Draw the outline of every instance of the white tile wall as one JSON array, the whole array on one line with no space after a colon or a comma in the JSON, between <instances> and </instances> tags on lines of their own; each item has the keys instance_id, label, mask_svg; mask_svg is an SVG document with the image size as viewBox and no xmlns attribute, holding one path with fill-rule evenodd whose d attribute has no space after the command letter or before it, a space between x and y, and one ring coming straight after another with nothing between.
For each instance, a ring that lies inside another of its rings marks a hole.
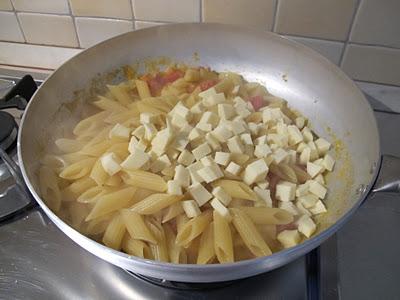
<instances>
[{"instance_id":1,"label":"white tile wall","mask_svg":"<svg viewBox=\"0 0 400 300\"><path fill-rule=\"evenodd\" d=\"M128 21L111 19L89 18L77 17L75 20L78 35L81 47L87 48L91 46L104 40L123 33L133 30L133 25L131 21Z\"/></svg>"},{"instance_id":2,"label":"white tile wall","mask_svg":"<svg viewBox=\"0 0 400 300\"><path fill-rule=\"evenodd\" d=\"M1 12L0 10L0 40L3 40L17 42L23 42L25 41L21 31L19 27L17 19L14 13L10 12Z\"/></svg>"},{"instance_id":3,"label":"white tile wall","mask_svg":"<svg viewBox=\"0 0 400 300\"><path fill-rule=\"evenodd\" d=\"M350 37L350 41L361 43L390 46L400 48L400 1L396 0L384 0L380 1L374 0L363 0L361 2L359 10L356 16L353 30Z\"/></svg>"},{"instance_id":4,"label":"white tile wall","mask_svg":"<svg viewBox=\"0 0 400 300\"><path fill-rule=\"evenodd\" d=\"M27 42L34 44L45 44L61 46L77 47L78 43L72 17L68 16L52 15L28 13L18 13L18 17Z\"/></svg>"},{"instance_id":5,"label":"white tile wall","mask_svg":"<svg viewBox=\"0 0 400 300\"><path fill-rule=\"evenodd\" d=\"M65 14L69 13L68 0L12 0L13 5L15 10L19 11L30 12L53 13Z\"/></svg>"},{"instance_id":6,"label":"white tile wall","mask_svg":"<svg viewBox=\"0 0 400 300\"><path fill-rule=\"evenodd\" d=\"M10 0L0 0L0 10L9 11L13 10L13 8L11 4Z\"/></svg>"},{"instance_id":7,"label":"white tile wall","mask_svg":"<svg viewBox=\"0 0 400 300\"><path fill-rule=\"evenodd\" d=\"M132 0L134 15L136 19L150 21L182 22L196 22L200 21L200 0L167 0L169 1L161 0Z\"/></svg>"},{"instance_id":8,"label":"white tile wall","mask_svg":"<svg viewBox=\"0 0 400 300\"><path fill-rule=\"evenodd\" d=\"M130 0L70 0L71 10L72 8L72 13L76 16L106 17L120 18L125 19L132 19L132 12Z\"/></svg>"},{"instance_id":9,"label":"white tile wall","mask_svg":"<svg viewBox=\"0 0 400 300\"><path fill-rule=\"evenodd\" d=\"M135 29L140 29L156 26L162 25L167 23L157 22L140 21L135 21Z\"/></svg>"}]
</instances>

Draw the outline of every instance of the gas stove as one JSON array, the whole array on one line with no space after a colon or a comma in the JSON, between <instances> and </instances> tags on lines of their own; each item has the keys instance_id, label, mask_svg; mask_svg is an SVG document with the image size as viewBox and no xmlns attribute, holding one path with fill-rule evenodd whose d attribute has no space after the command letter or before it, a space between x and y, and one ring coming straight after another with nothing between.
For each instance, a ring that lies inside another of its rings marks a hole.
<instances>
[{"instance_id":1,"label":"gas stove","mask_svg":"<svg viewBox=\"0 0 400 300\"><path fill-rule=\"evenodd\" d=\"M225 297L236 299L375 299L383 298L390 299L399 298L400 287L398 283L400 276L400 243L397 232L400 227L400 198L395 195L375 195L367 199L348 224L335 235L315 250L291 263L274 271L238 281L213 284L192 284L164 281L133 274L99 259L77 245L65 235L52 223L35 203L19 178L16 155L16 140L19 121L26 104L40 81L34 82L31 77L18 78L0 77L0 134L0 236L0 298L5 299L217 299ZM382 141L382 149L384 153L400 156L400 141L397 129L400 125L400 116L369 96L370 104L375 108Z\"/></svg>"}]
</instances>

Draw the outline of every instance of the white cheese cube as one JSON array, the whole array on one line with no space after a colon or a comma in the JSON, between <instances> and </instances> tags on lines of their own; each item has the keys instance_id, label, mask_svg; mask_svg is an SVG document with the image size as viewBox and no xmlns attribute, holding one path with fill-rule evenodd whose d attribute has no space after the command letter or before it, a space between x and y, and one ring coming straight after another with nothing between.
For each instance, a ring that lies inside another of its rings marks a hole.
<instances>
[{"instance_id":1,"label":"white cheese cube","mask_svg":"<svg viewBox=\"0 0 400 300\"><path fill-rule=\"evenodd\" d=\"M200 161L203 165L204 166L211 166L216 165L215 161L214 160L210 154L209 156L203 157Z\"/></svg>"},{"instance_id":2,"label":"white cheese cube","mask_svg":"<svg viewBox=\"0 0 400 300\"><path fill-rule=\"evenodd\" d=\"M306 215L304 215L299 218L296 223L298 224L298 231L300 232L308 238L315 232L316 228L316 226L312 219L308 216Z\"/></svg>"},{"instance_id":3,"label":"white cheese cube","mask_svg":"<svg viewBox=\"0 0 400 300\"><path fill-rule=\"evenodd\" d=\"M327 210L325 206L321 200L319 200L313 207L309 208L309 211L314 215L315 215L327 212Z\"/></svg>"},{"instance_id":4,"label":"white cheese cube","mask_svg":"<svg viewBox=\"0 0 400 300\"><path fill-rule=\"evenodd\" d=\"M304 207L308 209L309 208L313 206L319 201L318 197L312 194L306 194L306 195L298 197L298 199L297 200L302 203Z\"/></svg>"},{"instance_id":5,"label":"white cheese cube","mask_svg":"<svg viewBox=\"0 0 400 300\"><path fill-rule=\"evenodd\" d=\"M310 161L311 155L311 150L307 145L302 151L300 155L299 160L300 164L305 165Z\"/></svg>"},{"instance_id":6,"label":"white cheese cube","mask_svg":"<svg viewBox=\"0 0 400 300\"><path fill-rule=\"evenodd\" d=\"M262 110L263 114L262 116L263 118L263 123L268 123L272 121L276 121L277 120L282 119L282 113L280 109L281 108L270 108L268 107Z\"/></svg>"},{"instance_id":7,"label":"white cheese cube","mask_svg":"<svg viewBox=\"0 0 400 300\"><path fill-rule=\"evenodd\" d=\"M152 148L158 155L162 155L166 150L168 146L171 142L173 140L174 136L173 132L171 128L167 127L159 131L156 135L152 140L151 142Z\"/></svg>"},{"instance_id":8,"label":"white cheese cube","mask_svg":"<svg viewBox=\"0 0 400 300\"><path fill-rule=\"evenodd\" d=\"M254 134L255 136L259 134L260 126L259 128L258 124L251 122L248 123L249 130L253 136Z\"/></svg>"},{"instance_id":9,"label":"white cheese cube","mask_svg":"<svg viewBox=\"0 0 400 300\"><path fill-rule=\"evenodd\" d=\"M219 120L219 117L214 113L209 111L205 111L207 112L204 112L199 122L200 123L206 123L210 124L214 127L218 124Z\"/></svg>"},{"instance_id":10,"label":"white cheese cube","mask_svg":"<svg viewBox=\"0 0 400 300\"><path fill-rule=\"evenodd\" d=\"M307 162L307 173L313 178L315 177L323 171L323 168L319 165L311 162Z\"/></svg>"},{"instance_id":11,"label":"white cheese cube","mask_svg":"<svg viewBox=\"0 0 400 300\"><path fill-rule=\"evenodd\" d=\"M231 161L225 169L225 171L235 176L239 175L241 169L240 165L236 164L235 162Z\"/></svg>"},{"instance_id":12,"label":"white cheese cube","mask_svg":"<svg viewBox=\"0 0 400 300\"><path fill-rule=\"evenodd\" d=\"M267 181L263 182L258 182L257 185L259 188L264 189L268 189L269 185L269 182Z\"/></svg>"},{"instance_id":13,"label":"white cheese cube","mask_svg":"<svg viewBox=\"0 0 400 300\"><path fill-rule=\"evenodd\" d=\"M328 154L326 154L324 158L322 163L323 167L329 171L332 171L335 163L335 160Z\"/></svg>"},{"instance_id":14,"label":"white cheese cube","mask_svg":"<svg viewBox=\"0 0 400 300\"><path fill-rule=\"evenodd\" d=\"M233 89L232 90L232 94L234 94L234 95L238 93L240 89L240 85L235 85Z\"/></svg>"},{"instance_id":15,"label":"white cheese cube","mask_svg":"<svg viewBox=\"0 0 400 300\"><path fill-rule=\"evenodd\" d=\"M224 93L218 93L214 95L212 95L210 96L202 99L203 104L207 107L211 107L220 103L222 103L226 101L226 99Z\"/></svg>"},{"instance_id":16,"label":"white cheese cube","mask_svg":"<svg viewBox=\"0 0 400 300\"><path fill-rule=\"evenodd\" d=\"M272 200L270 194L270 190L266 189L263 189L257 186L253 189L257 196L264 201L267 207L272 207Z\"/></svg>"},{"instance_id":17,"label":"white cheese cube","mask_svg":"<svg viewBox=\"0 0 400 300\"><path fill-rule=\"evenodd\" d=\"M197 162L192 164L187 167L191 177L191 180L192 184L197 183L205 182L204 181L202 177L198 175L197 171L203 168L204 167L202 163L199 161Z\"/></svg>"},{"instance_id":18,"label":"white cheese cube","mask_svg":"<svg viewBox=\"0 0 400 300\"><path fill-rule=\"evenodd\" d=\"M298 231L299 230L285 230L281 232L277 235L277 238L280 243L281 243L284 248L290 248L295 246L300 243L301 239L301 237Z\"/></svg>"},{"instance_id":19,"label":"white cheese cube","mask_svg":"<svg viewBox=\"0 0 400 300\"><path fill-rule=\"evenodd\" d=\"M298 117L295 119L295 123L297 127L301 130L304 127L305 123L305 119L302 117Z\"/></svg>"},{"instance_id":20,"label":"white cheese cube","mask_svg":"<svg viewBox=\"0 0 400 300\"><path fill-rule=\"evenodd\" d=\"M210 133L207 133L205 138L207 143L209 144L213 151L216 151L221 150L221 146L217 139L209 132Z\"/></svg>"},{"instance_id":21,"label":"white cheese cube","mask_svg":"<svg viewBox=\"0 0 400 300\"><path fill-rule=\"evenodd\" d=\"M185 167L181 165L177 165L175 168L175 170L174 181L178 182L181 186L186 187L188 187L190 184L190 176L189 172Z\"/></svg>"},{"instance_id":22,"label":"white cheese cube","mask_svg":"<svg viewBox=\"0 0 400 300\"><path fill-rule=\"evenodd\" d=\"M244 120L234 120L228 123L227 124L228 128L236 135L240 134L246 131L246 127L244 122L242 121Z\"/></svg>"},{"instance_id":23,"label":"white cheese cube","mask_svg":"<svg viewBox=\"0 0 400 300\"><path fill-rule=\"evenodd\" d=\"M223 217L229 221L231 220L231 216L228 209L216 198L213 198L210 203L211 205L214 209L216 211Z\"/></svg>"},{"instance_id":24,"label":"white cheese cube","mask_svg":"<svg viewBox=\"0 0 400 300\"><path fill-rule=\"evenodd\" d=\"M310 154L310 160L313 161L317 159L318 159L318 151L314 142L308 142L308 144L307 144L311 151Z\"/></svg>"},{"instance_id":25,"label":"white cheese cube","mask_svg":"<svg viewBox=\"0 0 400 300\"><path fill-rule=\"evenodd\" d=\"M228 139L227 144L228 147L230 152L233 153L243 153L245 149L244 148L243 144L241 142L240 138L237 136L233 136L232 138Z\"/></svg>"},{"instance_id":26,"label":"white cheese cube","mask_svg":"<svg viewBox=\"0 0 400 300\"><path fill-rule=\"evenodd\" d=\"M181 152L186 148L189 143L189 141L186 134L184 133L180 133L180 134L176 136L174 141L171 146L173 148Z\"/></svg>"},{"instance_id":27,"label":"white cheese cube","mask_svg":"<svg viewBox=\"0 0 400 300\"><path fill-rule=\"evenodd\" d=\"M198 139L203 136L203 133L197 128L193 128L189 134L188 137L189 141L193 141L197 139Z\"/></svg>"},{"instance_id":28,"label":"white cheese cube","mask_svg":"<svg viewBox=\"0 0 400 300\"><path fill-rule=\"evenodd\" d=\"M296 151L297 153L301 153L304 149L308 147L306 143L302 142L300 142L297 146Z\"/></svg>"},{"instance_id":29,"label":"white cheese cube","mask_svg":"<svg viewBox=\"0 0 400 300\"><path fill-rule=\"evenodd\" d=\"M188 108L184 106L181 102L178 102L173 109L172 112L174 115L178 115L183 118L183 119L188 121L190 118L190 112Z\"/></svg>"},{"instance_id":30,"label":"white cheese cube","mask_svg":"<svg viewBox=\"0 0 400 300\"><path fill-rule=\"evenodd\" d=\"M170 166L171 166L171 163L167 155L165 154L155 160L151 166L150 169L153 173L157 173Z\"/></svg>"},{"instance_id":31,"label":"white cheese cube","mask_svg":"<svg viewBox=\"0 0 400 300\"><path fill-rule=\"evenodd\" d=\"M232 200L231 196L228 194L226 192L223 188L219 187L217 187L212 190L212 193L216 199L217 198L222 203L226 206L228 206Z\"/></svg>"},{"instance_id":32,"label":"white cheese cube","mask_svg":"<svg viewBox=\"0 0 400 300\"><path fill-rule=\"evenodd\" d=\"M304 127L301 132L302 132L302 134L304 138L305 142L309 142L313 141L313 135L311 131L308 127Z\"/></svg>"},{"instance_id":33,"label":"white cheese cube","mask_svg":"<svg viewBox=\"0 0 400 300\"><path fill-rule=\"evenodd\" d=\"M297 186L296 191L296 197L300 197L308 194L309 190L309 184L307 183L303 183L305 184L301 184Z\"/></svg>"},{"instance_id":34,"label":"white cheese cube","mask_svg":"<svg viewBox=\"0 0 400 300\"><path fill-rule=\"evenodd\" d=\"M212 129L212 125L208 123L199 123L196 125L196 129L197 128L205 132L210 132Z\"/></svg>"},{"instance_id":35,"label":"white cheese cube","mask_svg":"<svg viewBox=\"0 0 400 300\"><path fill-rule=\"evenodd\" d=\"M150 160L150 156L142 150L138 148L134 148L132 153L121 163L121 167L128 170L134 170L139 169L146 164Z\"/></svg>"},{"instance_id":36,"label":"white cheese cube","mask_svg":"<svg viewBox=\"0 0 400 300\"><path fill-rule=\"evenodd\" d=\"M131 130L123 125L122 125L118 123L110 130L109 134L109 138L112 139L114 138L122 140L129 140Z\"/></svg>"},{"instance_id":37,"label":"white cheese cube","mask_svg":"<svg viewBox=\"0 0 400 300\"><path fill-rule=\"evenodd\" d=\"M315 141L316 148L317 146L318 154L321 156L325 155L329 150L331 145L328 141L322 138L320 138Z\"/></svg>"},{"instance_id":38,"label":"white cheese cube","mask_svg":"<svg viewBox=\"0 0 400 300\"><path fill-rule=\"evenodd\" d=\"M323 176L324 175L320 174L318 175L313 179L315 180L320 183L320 184L325 185L325 181Z\"/></svg>"},{"instance_id":39,"label":"white cheese cube","mask_svg":"<svg viewBox=\"0 0 400 300\"><path fill-rule=\"evenodd\" d=\"M297 201L295 205L296 205L296 207L299 212L299 214L301 214L305 215L310 216L312 215L308 209L304 207L302 203L299 201Z\"/></svg>"},{"instance_id":40,"label":"white cheese cube","mask_svg":"<svg viewBox=\"0 0 400 300\"><path fill-rule=\"evenodd\" d=\"M218 164L220 165L227 166L230 160L230 153L222 152L216 152L215 155L214 161Z\"/></svg>"},{"instance_id":41,"label":"white cheese cube","mask_svg":"<svg viewBox=\"0 0 400 300\"><path fill-rule=\"evenodd\" d=\"M275 195L277 199L282 201L285 202L292 201L295 199L296 185L296 184L286 181L280 181L276 186L276 190Z\"/></svg>"},{"instance_id":42,"label":"white cheese cube","mask_svg":"<svg viewBox=\"0 0 400 300\"><path fill-rule=\"evenodd\" d=\"M233 99L233 103L236 105L240 105L247 106L247 101L246 101L239 96L237 96Z\"/></svg>"},{"instance_id":43,"label":"white cheese cube","mask_svg":"<svg viewBox=\"0 0 400 300\"><path fill-rule=\"evenodd\" d=\"M206 183L209 183L214 181L224 176L223 172L220 170L219 166L215 164L216 165L206 166L201 169L197 171L198 175L203 178Z\"/></svg>"},{"instance_id":44,"label":"white cheese cube","mask_svg":"<svg viewBox=\"0 0 400 300\"><path fill-rule=\"evenodd\" d=\"M193 218L199 216L201 213L201 211L196 201L192 200L186 200L181 202L182 207L185 213L188 218Z\"/></svg>"},{"instance_id":45,"label":"white cheese cube","mask_svg":"<svg viewBox=\"0 0 400 300\"><path fill-rule=\"evenodd\" d=\"M299 213L296 207L293 203L294 202L283 202L279 201L278 206L280 208L285 210L293 215L298 215Z\"/></svg>"},{"instance_id":46,"label":"white cheese cube","mask_svg":"<svg viewBox=\"0 0 400 300\"><path fill-rule=\"evenodd\" d=\"M135 147L144 151L146 151L147 147L148 147L148 143L143 139L140 139L138 143Z\"/></svg>"},{"instance_id":47,"label":"white cheese cube","mask_svg":"<svg viewBox=\"0 0 400 300\"><path fill-rule=\"evenodd\" d=\"M191 107L190 112L193 114L200 114L204 112L205 108L202 102L197 102L196 104Z\"/></svg>"},{"instance_id":48,"label":"white cheese cube","mask_svg":"<svg viewBox=\"0 0 400 300\"><path fill-rule=\"evenodd\" d=\"M208 143L203 143L196 148L192 150L192 154L193 154L196 160L199 160L204 157L211 153L212 151Z\"/></svg>"},{"instance_id":49,"label":"white cheese cube","mask_svg":"<svg viewBox=\"0 0 400 300\"><path fill-rule=\"evenodd\" d=\"M171 119L171 123L174 127L179 128L180 128L184 127L188 125L188 121L183 117L177 114L173 114Z\"/></svg>"},{"instance_id":50,"label":"white cheese cube","mask_svg":"<svg viewBox=\"0 0 400 300\"><path fill-rule=\"evenodd\" d=\"M155 123L157 121L157 117L156 115L151 113L144 112L140 114L140 122L141 124L150 123Z\"/></svg>"},{"instance_id":51,"label":"white cheese cube","mask_svg":"<svg viewBox=\"0 0 400 300\"><path fill-rule=\"evenodd\" d=\"M247 105L236 105L234 106L237 114L244 118L248 117L251 113L251 111L249 110Z\"/></svg>"},{"instance_id":52,"label":"white cheese cube","mask_svg":"<svg viewBox=\"0 0 400 300\"><path fill-rule=\"evenodd\" d=\"M323 185L318 182L314 180L309 180L309 191L316 196L321 199L324 199L326 195L327 190Z\"/></svg>"},{"instance_id":53,"label":"white cheese cube","mask_svg":"<svg viewBox=\"0 0 400 300\"><path fill-rule=\"evenodd\" d=\"M278 148L273 154L274 162L275 160L276 164L278 164L282 162L287 156L288 158L288 153L284 150L282 148Z\"/></svg>"},{"instance_id":54,"label":"white cheese cube","mask_svg":"<svg viewBox=\"0 0 400 300\"><path fill-rule=\"evenodd\" d=\"M185 126L179 129L179 130L181 133L185 133L187 135L190 133L193 128L194 127L189 124L186 124Z\"/></svg>"},{"instance_id":55,"label":"white cheese cube","mask_svg":"<svg viewBox=\"0 0 400 300\"><path fill-rule=\"evenodd\" d=\"M227 142L229 138L231 138L233 134L225 125L221 124L219 124L212 132L212 134L218 141L223 143Z\"/></svg>"},{"instance_id":56,"label":"white cheese cube","mask_svg":"<svg viewBox=\"0 0 400 300\"><path fill-rule=\"evenodd\" d=\"M271 133L267 135L267 141L271 143L274 143L280 147L284 148L288 147L288 136L284 135L277 134Z\"/></svg>"},{"instance_id":57,"label":"white cheese cube","mask_svg":"<svg viewBox=\"0 0 400 300\"><path fill-rule=\"evenodd\" d=\"M288 137L289 135L288 126L284 123L280 122L276 124L276 128L277 134L281 135L286 136Z\"/></svg>"},{"instance_id":58,"label":"white cheese cube","mask_svg":"<svg viewBox=\"0 0 400 300\"><path fill-rule=\"evenodd\" d=\"M208 89L199 93L198 96L203 99L217 94L217 93L214 87L212 87Z\"/></svg>"},{"instance_id":59,"label":"white cheese cube","mask_svg":"<svg viewBox=\"0 0 400 300\"><path fill-rule=\"evenodd\" d=\"M112 153L108 153L102 156L100 161L103 168L110 176L112 176L121 170L120 161L120 160L115 154L111 152Z\"/></svg>"},{"instance_id":60,"label":"white cheese cube","mask_svg":"<svg viewBox=\"0 0 400 300\"><path fill-rule=\"evenodd\" d=\"M195 159L192 153L185 149L185 150L182 151L178 157L178 163L179 163L185 166L190 166L188 165L192 164Z\"/></svg>"},{"instance_id":61,"label":"white cheese cube","mask_svg":"<svg viewBox=\"0 0 400 300\"><path fill-rule=\"evenodd\" d=\"M189 192L200 207L206 203L212 198L212 194L208 192L208 190L200 183L194 183L196 184L192 184L188 189L188 193Z\"/></svg>"},{"instance_id":62,"label":"white cheese cube","mask_svg":"<svg viewBox=\"0 0 400 300\"><path fill-rule=\"evenodd\" d=\"M263 181L264 181L269 169L264 159L259 159L249 164L246 168L243 175L243 179L246 184L250 185L256 182Z\"/></svg>"},{"instance_id":63,"label":"white cheese cube","mask_svg":"<svg viewBox=\"0 0 400 300\"><path fill-rule=\"evenodd\" d=\"M253 145L253 142L250 134L248 133L244 133L240 135L241 140L244 145Z\"/></svg>"},{"instance_id":64,"label":"white cheese cube","mask_svg":"<svg viewBox=\"0 0 400 300\"><path fill-rule=\"evenodd\" d=\"M180 153L178 150L174 149L170 148L172 149L168 149L166 153L171 160L175 161L178 157Z\"/></svg>"},{"instance_id":65,"label":"white cheese cube","mask_svg":"<svg viewBox=\"0 0 400 300\"><path fill-rule=\"evenodd\" d=\"M289 141L290 145L295 145L303 141L303 136L301 132L300 131L297 126L293 125L289 125L288 128L289 137Z\"/></svg>"},{"instance_id":66,"label":"white cheese cube","mask_svg":"<svg viewBox=\"0 0 400 300\"><path fill-rule=\"evenodd\" d=\"M265 135L263 135L261 136L256 139L255 140L255 145L260 145L267 144L267 136Z\"/></svg>"},{"instance_id":67,"label":"white cheese cube","mask_svg":"<svg viewBox=\"0 0 400 300\"><path fill-rule=\"evenodd\" d=\"M131 154L133 152L135 147L137 147L138 143L139 143L138 139L134 136L132 136L128 145L128 150Z\"/></svg>"},{"instance_id":68,"label":"white cheese cube","mask_svg":"<svg viewBox=\"0 0 400 300\"><path fill-rule=\"evenodd\" d=\"M254 154L257 158L263 158L267 156L267 155L271 153L271 151L270 147L266 144L260 144L255 147Z\"/></svg>"},{"instance_id":69,"label":"white cheese cube","mask_svg":"<svg viewBox=\"0 0 400 300\"><path fill-rule=\"evenodd\" d=\"M167 193L173 195L183 195L182 188L179 182L175 180L169 180L167 183Z\"/></svg>"},{"instance_id":70,"label":"white cheese cube","mask_svg":"<svg viewBox=\"0 0 400 300\"><path fill-rule=\"evenodd\" d=\"M157 133L157 129L156 128L153 124L149 123L145 123L143 126L145 130L145 133L144 138L149 141L150 141L155 137Z\"/></svg>"},{"instance_id":71,"label":"white cheese cube","mask_svg":"<svg viewBox=\"0 0 400 300\"><path fill-rule=\"evenodd\" d=\"M230 104L218 104L218 114L221 119L228 120L232 118L236 115L234 107Z\"/></svg>"}]
</instances>

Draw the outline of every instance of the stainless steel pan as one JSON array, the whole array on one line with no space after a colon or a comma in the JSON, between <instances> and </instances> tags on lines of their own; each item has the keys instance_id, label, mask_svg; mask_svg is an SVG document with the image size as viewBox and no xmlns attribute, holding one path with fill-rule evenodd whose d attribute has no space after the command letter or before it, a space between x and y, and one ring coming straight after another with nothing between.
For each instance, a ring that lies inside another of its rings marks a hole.
<instances>
[{"instance_id":1,"label":"stainless steel pan","mask_svg":"<svg viewBox=\"0 0 400 300\"><path fill-rule=\"evenodd\" d=\"M82 247L99 257L122 268L148 276L174 281L193 282L211 282L233 280L254 275L274 269L287 263L315 248L337 231L356 210L371 190L381 166L381 157L377 127L372 110L357 87L340 69L312 50L275 34L250 30L227 25L207 24L175 24L131 32L108 40L84 51L61 66L48 78L35 94L25 112L18 138L19 162L26 185L49 218L67 235ZM320 135L334 140L337 165L329 181L329 195L327 201L329 213L320 220L319 234L297 246L266 257L229 264L200 266L163 263L133 257L106 247L82 235L65 223L47 207L40 196L36 173L38 163L46 144L80 118L80 106L73 102L75 91L85 89L98 74L106 74L124 65L162 56L178 61L208 66L219 71L228 70L240 73L248 80L254 80L262 83L274 94L288 100L290 105L310 118L316 132ZM385 186L386 180L380 179L380 189L400 190L398 184ZM386 158L385 165L392 166L394 159Z\"/></svg>"}]
</instances>

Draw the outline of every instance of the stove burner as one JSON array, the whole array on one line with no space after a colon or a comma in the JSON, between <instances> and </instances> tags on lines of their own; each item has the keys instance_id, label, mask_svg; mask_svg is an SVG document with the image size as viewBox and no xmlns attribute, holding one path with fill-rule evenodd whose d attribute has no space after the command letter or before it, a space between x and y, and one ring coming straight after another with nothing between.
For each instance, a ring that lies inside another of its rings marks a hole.
<instances>
[{"instance_id":1,"label":"stove burner","mask_svg":"<svg viewBox=\"0 0 400 300\"><path fill-rule=\"evenodd\" d=\"M156 278L142 275L129 271L125 271L132 276L148 283L154 284L158 286L174 289L185 290L195 290L210 289L221 288L232 285L232 284L241 280L227 281L223 282L207 283L198 283L180 282L170 281Z\"/></svg>"},{"instance_id":2,"label":"stove burner","mask_svg":"<svg viewBox=\"0 0 400 300\"><path fill-rule=\"evenodd\" d=\"M16 140L17 134L17 125L12 115L6 112L2 111L0 111L0 146L3 150L7 150L12 145L13 145Z\"/></svg>"}]
</instances>

